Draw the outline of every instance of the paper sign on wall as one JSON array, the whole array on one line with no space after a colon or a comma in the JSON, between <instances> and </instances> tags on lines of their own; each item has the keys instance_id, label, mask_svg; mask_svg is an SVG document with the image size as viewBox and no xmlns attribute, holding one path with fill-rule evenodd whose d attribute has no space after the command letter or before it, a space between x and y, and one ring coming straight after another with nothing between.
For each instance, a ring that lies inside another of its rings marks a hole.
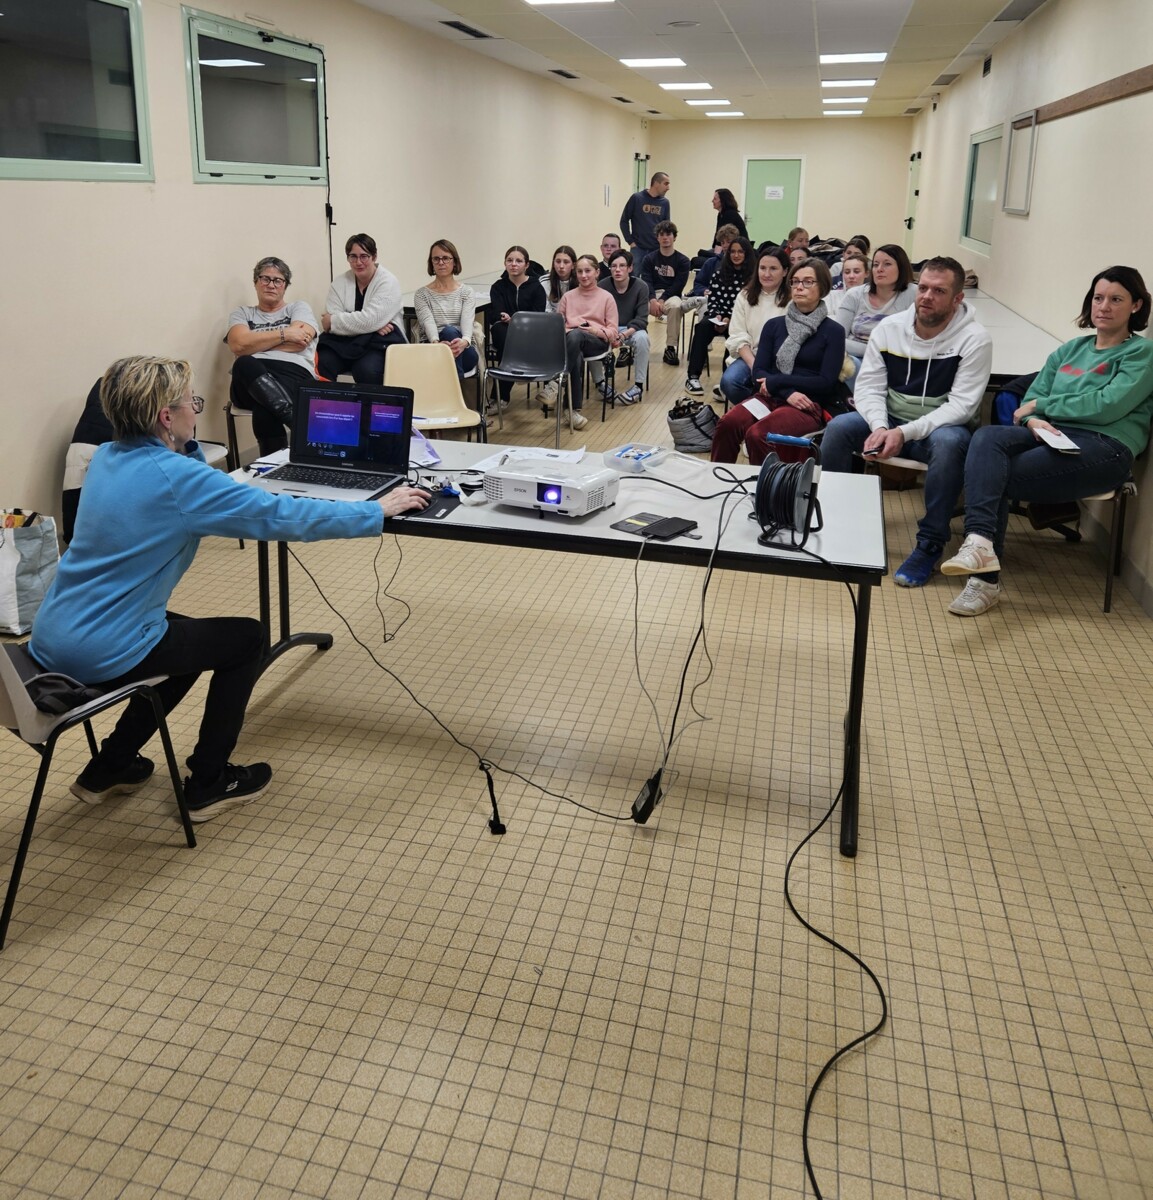
<instances>
[{"instance_id":1,"label":"paper sign on wall","mask_svg":"<svg viewBox=\"0 0 1153 1200\"><path fill-rule=\"evenodd\" d=\"M781 201L785 199L785 188L782 186L767 186L765 189L765 201Z\"/></svg>"}]
</instances>

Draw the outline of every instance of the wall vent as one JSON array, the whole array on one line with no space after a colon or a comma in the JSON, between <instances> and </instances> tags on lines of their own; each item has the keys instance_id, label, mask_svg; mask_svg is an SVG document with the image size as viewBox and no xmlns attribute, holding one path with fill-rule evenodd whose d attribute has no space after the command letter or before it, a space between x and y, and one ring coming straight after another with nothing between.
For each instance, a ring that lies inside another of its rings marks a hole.
<instances>
[{"instance_id":1,"label":"wall vent","mask_svg":"<svg viewBox=\"0 0 1153 1200\"><path fill-rule=\"evenodd\" d=\"M492 36L478 29L456 20L440 21L441 24L458 31L472 38L480 40L485 39L491 39Z\"/></svg>"},{"instance_id":2,"label":"wall vent","mask_svg":"<svg viewBox=\"0 0 1153 1200\"><path fill-rule=\"evenodd\" d=\"M575 74L563 69L550 69L550 73L566 79L573 80L579 77Z\"/></svg>"}]
</instances>

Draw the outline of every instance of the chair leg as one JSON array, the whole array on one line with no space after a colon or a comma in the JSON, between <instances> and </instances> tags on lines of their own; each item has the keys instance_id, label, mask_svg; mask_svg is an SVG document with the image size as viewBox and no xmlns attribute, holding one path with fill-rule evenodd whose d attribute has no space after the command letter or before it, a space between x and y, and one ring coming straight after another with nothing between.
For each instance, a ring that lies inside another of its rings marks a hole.
<instances>
[{"instance_id":1,"label":"chair leg","mask_svg":"<svg viewBox=\"0 0 1153 1200\"><path fill-rule=\"evenodd\" d=\"M1111 612L1111 607L1114 577L1120 575L1124 526L1126 513L1127 493L1120 487L1113 501L1113 514L1111 523L1108 556L1106 566L1106 576L1103 612L1107 614Z\"/></svg>"},{"instance_id":2,"label":"chair leg","mask_svg":"<svg viewBox=\"0 0 1153 1200\"><path fill-rule=\"evenodd\" d=\"M84 721L84 728L92 758L96 757L98 753L98 747L93 729L90 721Z\"/></svg>"},{"instance_id":3,"label":"chair leg","mask_svg":"<svg viewBox=\"0 0 1153 1200\"><path fill-rule=\"evenodd\" d=\"M156 719L175 796L188 847L193 848L197 845L188 809L178 764L172 744L162 704L158 693L152 688L141 688L142 693L146 695L151 702Z\"/></svg>"},{"instance_id":4,"label":"chair leg","mask_svg":"<svg viewBox=\"0 0 1153 1200\"><path fill-rule=\"evenodd\" d=\"M59 731L55 731L43 748L35 747L41 755L41 762L21 837L17 850L0 918L0 951L4 947L8 928L46 782L56 738Z\"/></svg>"}]
</instances>

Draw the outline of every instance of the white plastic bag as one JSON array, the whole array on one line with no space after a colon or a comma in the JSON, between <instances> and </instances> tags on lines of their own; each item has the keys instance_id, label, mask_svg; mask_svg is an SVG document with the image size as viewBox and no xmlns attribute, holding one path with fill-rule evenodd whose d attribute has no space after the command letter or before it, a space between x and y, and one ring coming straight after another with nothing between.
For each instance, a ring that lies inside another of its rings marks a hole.
<instances>
[{"instance_id":1,"label":"white plastic bag","mask_svg":"<svg viewBox=\"0 0 1153 1200\"><path fill-rule=\"evenodd\" d=\"M55 521L50 517L38 517L33 524L14 528L0 526L0 632L22 636L31 630L34 617L56 573L59 557Z\"/></svg>"}]
</instances>

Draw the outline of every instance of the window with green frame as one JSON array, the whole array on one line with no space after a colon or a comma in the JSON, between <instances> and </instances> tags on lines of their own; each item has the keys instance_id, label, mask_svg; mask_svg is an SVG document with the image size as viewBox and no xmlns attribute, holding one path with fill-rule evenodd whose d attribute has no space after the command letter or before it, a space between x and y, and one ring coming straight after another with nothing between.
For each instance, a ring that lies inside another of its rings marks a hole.
<instances>
[{"instance_id":1,"label":"window with green frame","mask_svg":"<svg viewBox=\"0 0 1153 1200\"><path fill-rule=\"evenodd\" d=\"M143 67L140 0L5 0L0 38L0 178L150 181L153 177Z\"/></svg>"},{"instance_id":2,"label":"window with green frame","mask_svg":"<svg viewBox=\"0 0 1153 1200\"><path fill-rule=\"evenodd\" d=\"M194 178L199 182L229 182L286 184L325 184L327 177L324 113L324 61L321 49L185 7L187 64L191 103Z\"/></svg>"},{"instance_id":3,"label":"window with green frame","mask_svg":"<svg viewBox=\"0 0 1153 1200\"><path fill-rule=\"evenodd\" d=\"M1000 155L1002 143L1002 126L999 125L971 135L961 238L962 245L987 253L991 250L994 215L997 207Z\"/></svg>"}]
</instances>

